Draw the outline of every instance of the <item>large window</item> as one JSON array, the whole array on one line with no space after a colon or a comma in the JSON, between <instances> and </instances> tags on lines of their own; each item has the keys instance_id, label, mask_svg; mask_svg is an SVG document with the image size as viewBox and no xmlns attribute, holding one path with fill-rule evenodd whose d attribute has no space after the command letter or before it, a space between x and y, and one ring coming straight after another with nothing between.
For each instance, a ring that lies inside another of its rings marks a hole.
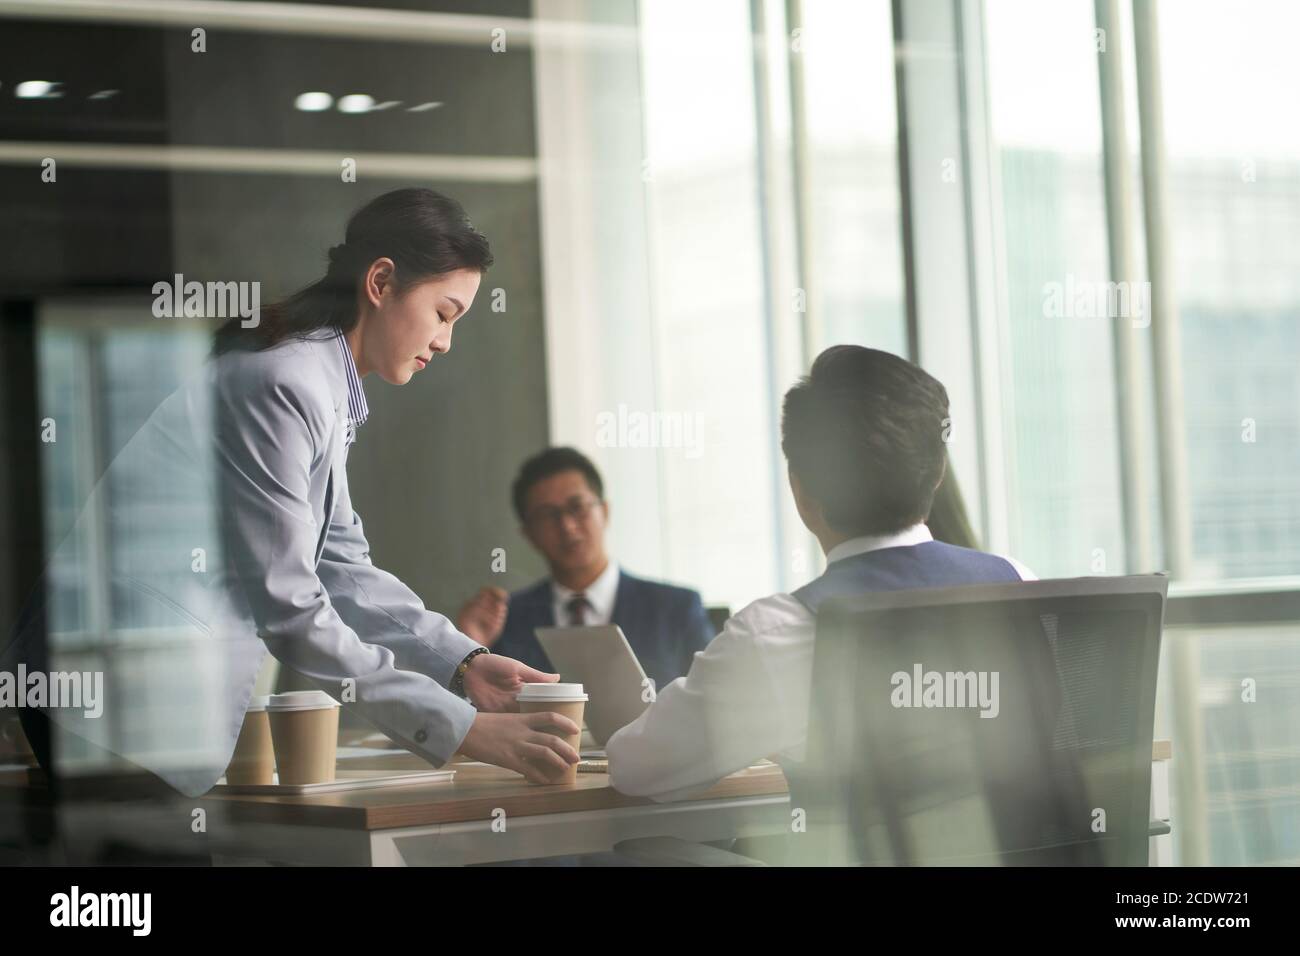
<instances>
[{"instance_id":1,"label":"large window","mask_svg":"<svg viewBox=\"0 0 1300 956\"><path fill-rule=\"evenodd\" d=\"M1092 0L1046 4L1023 0L988 3L985 24L991 152L1001 185L1002 261L1005 265L1007 338L1005 414L1013 452L1009 489L1012 551L1043 577L1120 572L1125 569L1117 444L1111 319L1093 310L1072 308L1080 299L1075 290L1098 289L1108 278L1101 127Z\"/></svg>"},{"instance_id":2,"label":"large window","mask_svg":"<svg viewBox=\"0 0 1300 956\"><path fill-rule=\"evenodd\" d=\"M1299 441L1300 263L1286 237L1300 230L1300 180L1290 174L1300 149L1285 99L1300 79L1285 44L1297 14L1284 4L1248 4L1226 20L1216 3L1160 4L1155 44L1140 46L1128 3L1100 31L1093 0L1015 0L906 6L900 26L886 3L640 4L637 121L609 114L597 130L628 143L644 167L601 207L635 228L622 252L595 247L589 271L631 262L652 306L596 313L576 330L644 343L643 359L587 397L585 418L557 437L590 435L590 420L632 394L649 410L696 413L704 426L702 454L600 449L627 488L653 486L621 530L619 552L733 607L816 574L816 560L791 561L803 543L790 528L774 415L783 389L825 345L852 341L905 353L919 340L922 361L945 377L973 448L953 450L969 505L987 538L1047 577L1153 571L1169 565L1167 516L1189 515L1192 561L1181 571L1209 588L1230 578L1296 574L1300 493L1290 478ZM1156 735L1172 738L1176 862L1277 862L1295 856L1294 836L1282 821L1295 805L1294 654L1283 628L1251 624L1249 596L1239 626L1171 628L1165 640ZM1150 239L1173 266L1171 318L1182 331L1176 420L1157 417L1155 396L1172 357L1158 347L1147 260ZM1164 153L1139 110L1138 66L1162 56ZM1153 174L1168 203L1168 222L1147 222L1143 202ZM1243 706L1235 689L1247 675L1270 687L1270 702ZM772 272L793 273L807 313L792 312ZM1184 450L1186 474L1171 482L1169 448ZM570 383L552 380L553 404L569 405ZM792 168L789 194L772 171ZM1114 229L1129 241L1121 257Z\"/></svg>"},{"instance_id":3,"label":"large window","mask_svg":"<svg viewBox=\"0 0 1300 956\"><path fill-rule=\"evenodd\" d=\"M903 354L907 351L902 259L892 24L886 0L823 0L803 4L793 62L801 78L804 139L803 195L809 207L805 276L814 317L812 351L829 344L852 342Z\"/></svg>"},{"instance_id":4,"label":"large window","mask_svg":"<svg viewBox=\"0 0 1300 956\"><path fill-rule=\"evenodd\" d=\"M1173 267L1170 293L1181 332L1182 420L1160 423L1181 430L1186 444L1190 575L1205 581L1300 574L1300 488L1294 480L1300 437L1300 248L1293 238L1300 230L1300 139L1291 92L1300 84L1300 71L1290 39L1300 24L1300 11L1294 4L1259 0L1234 5L1228 16L1221 5L1195 0L1158 7L1168 224L1164 238ZM1192 738L1195 780L1175 780L1175 808L1201 838L1189 842L1192 862L1290 864L1300 861L1300 753L1296 730L1300 696L1295 623L1252 625L1244 619L1241 626L1171 632L1166 644L1184 655L1170 671L1193 674L1197 683L1166 681L1171 725Z\"/></svg>"},{"instance_id":5,"label":"large window","mask_svg":"<svg viewBox=\"0 0 1300 956\"><path fill-rule=\"evenodd\" d=\"M738 608L758 597L807 582L821 564L814 542L795 517L779 446L779 400L818 349L845 340L905 353L906 335L889 8L887 2L790 4L730 0L706 5L672 2L605 6L601 19L581 8L591 41L539 50L541 167L545 228L562 241L546 245L552 439L591 450L607 473L616 553L627 566L699 588L707 603ZM681 430L637 436L633 417L652 426L656 418ZM634 27L634 45L610 41L610 23ZM574 23L575 8L547 2L541 8ZM591 191L579 200L569 178ZM617 435L600 429L602 421L618 424ZM575 96L590 107L574 116Z\"/></svg>"},{"instance_id":6,"label":"large window","mask_svg":"<svg viewBox=\"0 0 1300 956\"><path fill-rule=\"evenodd\" d=\"M778 586L772 434L770 416L762 219L750 12L745 0L704 4L672 0L641 5L642 63L646 157L645 191L650 233L651 308L654 327L655 409L671 422L682 416L682 442L672 442L657 456L662 477L661 519L664 526L664 569L673 579L701 584L710 600L735 606ZM637 455L630 447L619 454Z\"/></svg>"},{"instance_id":7,"label":"large window","mask_svg":"<svg viewBox=\"0 0 1300 956\"><path fill-rule=\"evenodd\" d=\"M1161 4L1159 41L1162 61L1174 294L1181 324L1190 507L1192 557L1195 576L1211 579L1300 574L1300 483L1295 480L1300 438L1300 244L1300 128L1295 119L1295 90L1300 88L1300 65L1292 41L1300 25L1300 8L1283 0L1253 0L1235 5L1228 16L1220 3L1193 1Z\"/></svg>"}]
</instances>

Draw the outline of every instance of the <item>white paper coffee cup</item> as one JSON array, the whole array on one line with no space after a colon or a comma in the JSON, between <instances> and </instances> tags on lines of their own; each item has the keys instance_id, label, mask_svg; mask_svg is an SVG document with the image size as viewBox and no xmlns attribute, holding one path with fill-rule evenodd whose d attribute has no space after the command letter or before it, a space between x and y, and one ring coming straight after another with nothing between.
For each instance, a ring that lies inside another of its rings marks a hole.
<instances>
[{"instance_id":1,"label":"white paper coffee cup","mask_svg":"<svg viewBox=\"0 0 1300 956\"><path fill-rule=\"evenodd\" d=\"M576 750L580 749L583 714L588 697L582 683L529 683L524 685L516 697L521 713L553 712L571 719L579 727L579 733L563 737ZM577 764L568 767L564 775L557 783L577 783Z\"/></svg>"},{"instance_id":2,"label":"white paper coffee cup","mask_svg":"<svg viewBox=\"0 0 1300 956\"><path fill-rule=\"evenodd\" d=\"M339 704L321 690L287 692L270 696L267 709L280 784L309 784L334 781L337 755Z\"/></svg>"},{"instance_id":3,"label":"white paper coffee cup","mask_svg":"<svg viewBox=\"0 0 1300 956\"><path fill-rule=\"evenodd\" d=\"M228 785L271 785L274 781L275 759L267 707L270 698L266 696L255 696L250 700L226 774Z\"/></svg>"}]
</instances>

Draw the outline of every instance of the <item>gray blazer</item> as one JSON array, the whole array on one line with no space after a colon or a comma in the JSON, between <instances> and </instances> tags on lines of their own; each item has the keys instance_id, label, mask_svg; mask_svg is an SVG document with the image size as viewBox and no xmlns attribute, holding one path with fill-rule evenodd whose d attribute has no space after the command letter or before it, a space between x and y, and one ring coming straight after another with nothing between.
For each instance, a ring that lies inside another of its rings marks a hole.
<instances>
[{"instance_id":1,"label":"gray blazer","mask_svg":"<svg viewBox=\"0 0 1300 956\"><path fill-rule=\"evenodd\" d=\"M47 710L57 725L147 768L189 796L208 791L227 766L266 650L418 755L440 765L455 753L476 715L473 706L446 689L458 665L476 645L396 578L373 565L360 519L352 508L346 473L347 386L342 356L331 334L322 333L260 352L232 352L207 362L196 376L165 400L114 460L48 567L50 669L80 669L78 661L93 660L105 668L104 715L96 719L73 707ZM93 572L93 553L105 556L103 573Z\"/></svg>"}]
</instances>

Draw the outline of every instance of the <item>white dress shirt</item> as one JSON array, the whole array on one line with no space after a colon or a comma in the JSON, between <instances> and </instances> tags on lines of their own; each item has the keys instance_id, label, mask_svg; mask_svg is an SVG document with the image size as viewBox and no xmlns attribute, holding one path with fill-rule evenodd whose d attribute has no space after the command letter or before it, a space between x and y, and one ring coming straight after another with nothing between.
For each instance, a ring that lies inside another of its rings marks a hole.
<instances>
[{"instance_id":1,"label":"white dress shirt","mask_svg":"<svg viewBox=\"0 0 1300 956\"><path fill-rule=\"evenodd\" d=\"M803 760L812 683L815 616L792 594L781 593L757 600L732 616L705 650L696 653L689 673L661 690L656 701L635 721L616 732L606 744L612 786L623 793L665 800L675 799L707 786L766 757L797 762ZM827 554L830 563L872 550L914 545L933 540L927 526L919 524L893 535L860 537L843 542ZM1034 580L1032 572L1007 557L1023 580Z\"/></svg>"},{"instance_id":2,"label":"white dress shirt","mask_svg":"<svg viewBox=\"0 0 1300 956\"><path fill-rule=\"evenodd\" d=\"M557 626L570 626L569 601L579 593L585 596L589 605L585 612L585 626L608 625L611 621L617 594L620 570L616 563L611 559L599 576L583 592L573 591L552 579L552 596L553 618Z\"/></svg>"}]
</instances>

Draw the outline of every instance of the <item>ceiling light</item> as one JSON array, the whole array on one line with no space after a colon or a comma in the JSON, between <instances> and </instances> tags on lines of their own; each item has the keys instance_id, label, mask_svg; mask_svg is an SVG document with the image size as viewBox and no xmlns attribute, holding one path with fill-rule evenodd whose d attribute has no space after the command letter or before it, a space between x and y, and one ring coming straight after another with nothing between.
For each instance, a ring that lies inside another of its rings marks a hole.
<instances>
[{"instance_id":1,"label":"ceiling light","mask_svg":"<svg viewBox=\"0 0 1300 956\"><path fill-rule=\"evenodd\" d=\"M21 81L15 88L15 97L20 98L34 98L38 99L59 98L63 96L62 91L55 89L62 84L57 82L38 80Z\"/></svg>"},{"instance_id":2,"label":"ceiling light","mask_svg":"<svg viewBox=\"0 0 1300 956\"><path fill-rule=\"evenodd\" d=\"M351 94L341 97L338 101L338 110L345 113L362 113L370 111L373 107L375 102L371 96L364 94Z\"/></svg>"},{"instance_id":3,"label":"ceiling light","mask_svg":"<svg viewBox=\"0 0 1300 956\"><path fill-rule=\"evenodd\" d=\"M325 92L317 91L312 91L299 94L294 101L295 108L301 111L316 112L330 109L333 104L333 99L331 95Z\"/></svg>"}]
</instances>

